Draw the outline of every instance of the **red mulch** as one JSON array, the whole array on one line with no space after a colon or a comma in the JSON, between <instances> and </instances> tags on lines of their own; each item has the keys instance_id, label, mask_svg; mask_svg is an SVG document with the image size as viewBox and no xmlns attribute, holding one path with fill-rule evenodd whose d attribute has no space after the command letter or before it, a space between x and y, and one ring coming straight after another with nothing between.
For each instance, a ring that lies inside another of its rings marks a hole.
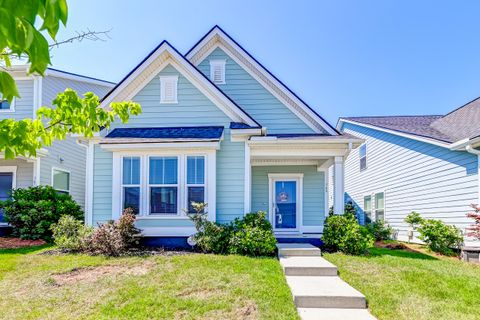
<instances>
[{"instance_id":1,"label":"red mulch","mask_svg":"<svg viewBox=\"0 0 480 320\"><path fill-rule=\"evenodd\" d=\"M7 237L0 237L0 249L18 248L25 247L36 246L45 244L46 242L42 240L24 240L19 238Z\"/></svg>"}]
</instances>

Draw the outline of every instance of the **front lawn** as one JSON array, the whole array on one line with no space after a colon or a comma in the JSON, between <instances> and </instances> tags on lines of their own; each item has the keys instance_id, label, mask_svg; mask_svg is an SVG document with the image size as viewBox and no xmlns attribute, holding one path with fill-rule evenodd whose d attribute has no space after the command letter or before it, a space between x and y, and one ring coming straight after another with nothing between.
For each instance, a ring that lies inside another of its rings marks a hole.
<instances>
[{"instance_id":1,"label":"front lawn","mask_svg":"<svg viewBox=\"0 0 480 320\"><path fill-rule=\"evenodd\" d=\"M367 298L370 311L379 319L418 319L480 319L480 266L462 262L453 258L448 258L427 254L420 249L417 253L404 250L393 250L382 248L372 248L370 256L348 256L340 253L330 254L324 254L326 259L338 266L341 278L363 293Z\"/></svg>"},{"instance_id":2,"label":"front lawn","mask_svg":"<svg viewBox=\"0 0 480 320\"><path fill-rule=\"evenodd\" d=\"M39 254L45 248L0 249L0 307L3 319L36 319L40 318L57 319L103 319L108 318L127 319L299 319L288 287L278 261L274 258L250 258L238 256L225 256L194 254L163 256L108 258L83 255L45 255Z\"/></svg>"}]
</instances>

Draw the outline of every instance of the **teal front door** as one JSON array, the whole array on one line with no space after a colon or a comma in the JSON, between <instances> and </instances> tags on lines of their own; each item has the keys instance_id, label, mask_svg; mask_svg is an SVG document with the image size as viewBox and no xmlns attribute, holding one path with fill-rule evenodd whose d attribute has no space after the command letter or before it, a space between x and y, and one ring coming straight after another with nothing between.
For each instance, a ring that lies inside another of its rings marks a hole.
<instances>
[{"instance_id":1,"label":"teal front door","mask_svg":"<svg viewBox=\"0 0 480 320\"><path fill-rule=\"evenodd\" d=\"M292 231L298 228L298 223L297 219L298 211L298 201L299 201L297 192L298 188L298 180L294 179L282 179L281 178L273 180L273 222L274 230Z\"/></svg>"}]
</instances>

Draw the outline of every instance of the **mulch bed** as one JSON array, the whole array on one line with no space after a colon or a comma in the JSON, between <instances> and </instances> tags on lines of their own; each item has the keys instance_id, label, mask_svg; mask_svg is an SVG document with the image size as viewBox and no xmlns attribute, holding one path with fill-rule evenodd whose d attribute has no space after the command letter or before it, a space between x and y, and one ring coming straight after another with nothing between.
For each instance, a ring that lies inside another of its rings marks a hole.
<instances>
[{"instance_id":1,"label":"mulch bed","mask_svg":"<svg viewBox=\"0 0 480 320\"><path fill-rule=\"evenodd\" d=\"M42 240L24 240L19 238L9 237L0 237L0 249L4 249L21 248L26 247L37 246L45 244L46 242Z\"/></svg>"}]
</instances>

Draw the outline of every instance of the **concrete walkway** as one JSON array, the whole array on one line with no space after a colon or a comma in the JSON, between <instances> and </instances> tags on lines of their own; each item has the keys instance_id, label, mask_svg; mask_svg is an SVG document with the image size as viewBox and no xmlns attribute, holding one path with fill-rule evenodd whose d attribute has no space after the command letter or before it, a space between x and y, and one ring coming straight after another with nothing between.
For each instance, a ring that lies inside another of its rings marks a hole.
<instances>
[{"instance_id":1,"label":"concrete walkway","mask_svg":"<svg viewBox=\"0 0 480 320\"><path fill-rule=\"evenodd\" d=\"M342 280L338 276L338 272L337 267L321 257L320 249L309 244L291 243L277 243L279 260L284 270L287 282L291 290L296 305L302 320L321 320L325 319L334 320L346 320L350 319L359 320L373 320L377 319L369 313L367 308L365 296Z\"/></svg>"}]
</instances>

